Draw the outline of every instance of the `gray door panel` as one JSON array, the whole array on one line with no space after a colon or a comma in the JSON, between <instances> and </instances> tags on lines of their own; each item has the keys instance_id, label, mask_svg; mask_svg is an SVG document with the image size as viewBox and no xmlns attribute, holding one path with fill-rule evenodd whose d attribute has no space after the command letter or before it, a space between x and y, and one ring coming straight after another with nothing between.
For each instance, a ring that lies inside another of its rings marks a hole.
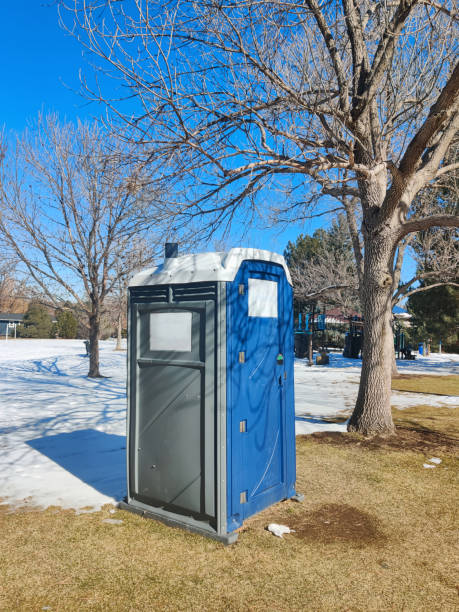
<instances>
[{"instance_id":1,"label":"gray door panel","mask_svg":"<svg viewBox=\"0 0 459 612\"><path fill-rule=\"evenodd\" d=\"M201 455L202 405L201 396L202 372L198 369L182 367L154 365L156 366L141 365L139 369L139 404L142 408L139 412L138 451L138 491L141 496L157 500L167 505L175 505L198 513L201 512Z\"/></svg>"},{"instance_id":2,"label":"gray door panel","mask_svg":"<svg viewBox=\"0 0 459 612\"><path fill-rule=\"evenodd\" d=\"M136 304L133 308L135 335L135 370L131 392L135 416L131 433L135 438L135 446L131 453L131 496L146 504L201 518L206 517L211 523L216 521L215 466L215 302L207 300L200 302L180 302L156 304Z\"/></svg>"}]
</instances>

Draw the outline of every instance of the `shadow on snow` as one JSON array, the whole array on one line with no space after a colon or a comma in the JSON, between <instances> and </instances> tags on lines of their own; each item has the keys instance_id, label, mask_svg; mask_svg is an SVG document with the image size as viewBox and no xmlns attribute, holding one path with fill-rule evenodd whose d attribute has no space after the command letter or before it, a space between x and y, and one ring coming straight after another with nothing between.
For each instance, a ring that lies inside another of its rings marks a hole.
<instances>
[{"instance_id":1,"label":"shadow on snow","mask_svg":"<svg viewBox=\"0 0 459 612\"><path fill-rule=\"evenodd\" d=\"M126 445L126 440L125 436L104 433L93 429L87 429L66 433L62 433L29 440L27 444L43 454L85 483L89 485L104 495L120 500L124 497L126 490L126 463L125 459Z\"/></svg>"}]
</instances>

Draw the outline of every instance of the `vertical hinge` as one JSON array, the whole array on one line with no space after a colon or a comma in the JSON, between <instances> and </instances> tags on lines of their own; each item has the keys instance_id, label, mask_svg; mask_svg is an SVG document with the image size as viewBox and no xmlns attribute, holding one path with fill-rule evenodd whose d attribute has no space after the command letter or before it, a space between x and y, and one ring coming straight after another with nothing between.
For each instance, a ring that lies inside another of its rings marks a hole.
<instances>
[{"instance_id":1,"label":"vertical hinge","mask_svg":"<svg viewBox=\"0 0 459 612\"><path fill-rule=\"evenodd\" d=\"M245 293L245 285L243 284L239 284L238 291L239 291L239 295L244 295Z\"/></svg>"},{"instance_id":2,"label":"vertical hinge","mask_svg":"<svg viewBox=\"0 0 459 612\"><path fill-rule=\"evenodd\" d=\"M244 420L241 420L239 426L240 433L245 433L247 430L247 422L244 418Z\"/></svg>"},{"instance_id":3,"label":"vertical hinge","mask_svg":"<svg viewBox=\"0 0 459 612\"><path fill-rule=\"evenodd\" d=\"M242 491L240 494L240 503L243 504L247 503L247 491Z\"/></svg>"},{"instance_id":4,"label":"vertical hinge","mask_svg":"<svg viewBox=\"0 0 459 612\"><path fill-rule=\"evenodd\" d=\"M245 353L246 352L243 351L239 352L239 363L245 363Z\"/></svg>"}]
</instances>

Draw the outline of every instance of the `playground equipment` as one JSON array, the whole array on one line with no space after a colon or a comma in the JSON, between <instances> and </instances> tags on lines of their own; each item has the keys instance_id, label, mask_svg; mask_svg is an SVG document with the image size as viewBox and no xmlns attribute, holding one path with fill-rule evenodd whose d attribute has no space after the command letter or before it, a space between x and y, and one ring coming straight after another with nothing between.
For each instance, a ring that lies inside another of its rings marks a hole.
<instances>
[{"instance_id":1,"label":"playground equipment","mask_svg":"<svg viewBox=\"0 0 459 612\"><path fill-rule=\"evenodd\" d=\"M413 360L415 359L415 355L412 354L412 348L406 344L406 336L403 327L397 321L394 325L394 347L396 355L398 359Z\"/></svg>"},{"instance_id":2,"label":"playground equipment","mask_svg":"<svg viewBox=\"0 0 459 612\"><path fill-rule=\"evenodd\" d=\"M349 318L349 330L345 336L345 345L343 353L344 357L356 359L360 357L363 344L363 318L358 316L354 316Z\"/></svg>"},{"instance_id":3,"label":"playground equipment","mask_svg":"<svg viewBox=\"0 0 459 612\"><path fill-rule=\"evenodd\" d=\"M322 310L314 304L310 304L303 312L298 312L298 323L294 330L295 338L295 355L300 358L308 357L310 364L312 364L313 358L313 343L318 343L324 354L326 351L327 341L326 310L324 305ZM322 332L320 335L318 332Z\"/></svg>"}]
</instances>

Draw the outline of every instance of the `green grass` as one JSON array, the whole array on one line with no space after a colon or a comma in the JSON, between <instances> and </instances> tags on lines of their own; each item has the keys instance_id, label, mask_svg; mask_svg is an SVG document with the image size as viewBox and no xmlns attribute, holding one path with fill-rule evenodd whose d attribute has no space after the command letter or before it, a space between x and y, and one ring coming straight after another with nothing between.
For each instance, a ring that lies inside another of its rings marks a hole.
<instances>
[{"instance_id":1,"label":"green grass","mask_svg":"<svg viewBox=\"0 0 459 612\"><path fill-rule=\"evenodd\" d=\"M438 433L427 453L420 446L407 449L367 443L357 434L343 434L327 442L310 436L297 439L298 490L305 494L305 503L283 502L246 521L236 544L229 547L120 510L110 515L108 507L97 513L82 514L51 508L44 511L0 511L0 610L23 610L102 611L161 610L360 611L381 610L452 611L458 609L457 589L458 577L453 559L457 559L457 442L450 436L454 409L421 408L393 412L396 422L417 441L434 431ZM296 528L298 532L279 540L264 529L271 522L281 522ZM444 460L436 469L423 469L422 464L433 455ZM101 522L106 517L123 519L121 526ZM401 432L395 440L405 440Z\"/></svg>"},{"instance_id":2,"label":"green grass","mask_svg":"<svg viewBox=\"0 0 459 612\"><path fill-rule=\"evenodd\" d=\"M459 396L459 376L455 375L443 376L430 376L409 374L407 375L400 375L392 379L392 389L394 390L433 394L454 396L455 395Z\"/></svg>"}]
</instances>

